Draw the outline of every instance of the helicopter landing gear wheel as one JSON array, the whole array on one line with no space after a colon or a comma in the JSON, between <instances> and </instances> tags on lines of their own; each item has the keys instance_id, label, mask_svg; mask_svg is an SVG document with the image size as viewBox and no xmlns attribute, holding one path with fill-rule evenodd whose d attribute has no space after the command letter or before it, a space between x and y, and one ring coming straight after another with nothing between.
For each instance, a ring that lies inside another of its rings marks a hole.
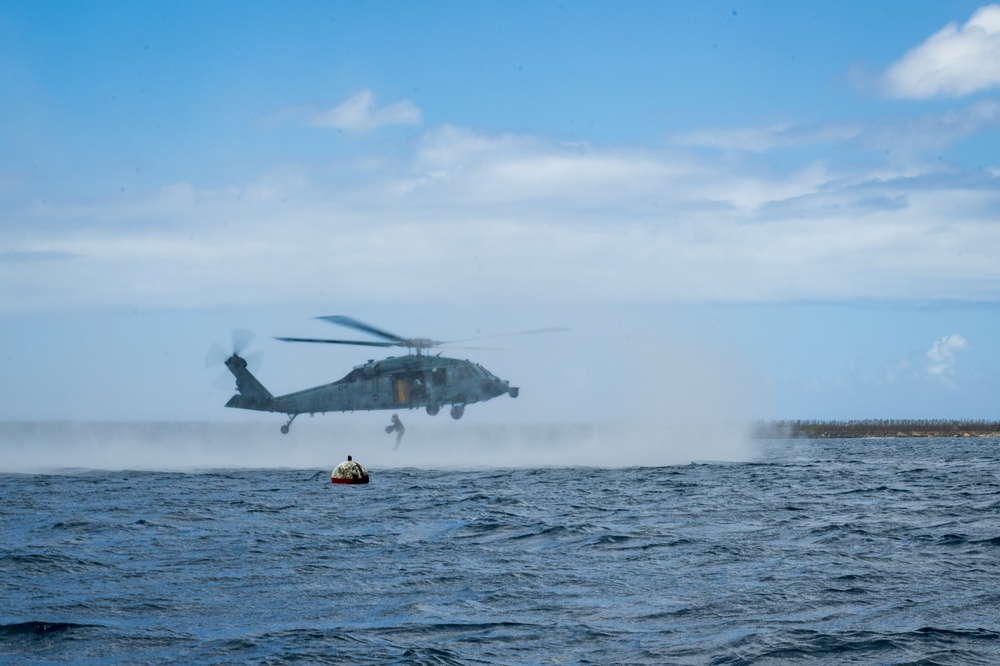
<instances>
[{"instance_id":1,"label":"helicopter landing gear wheel","mask_svg":"<svg viewBox=\"0 0 1000 666\"><path fill-rule=\"evenodd\" d=\"M291 425L297 415L298 414L293 414L289 416L288 423L281 426L280 430L282 434L287 434L289 431Z\"/></svg>"},{"instance_id":2,"label":"helicopter landing gear wheel","mask_svg":"<svg viewBox=\"0 0 1000 666\"><path fill-rule=\"evenodd\" d=\"M440 409L439 405L431 403L426 406L426 411L428 415L433 416L437 415L439 413Z\"/></svg>"},{"instance_id":3,"label":"helicopter landing gear wheel","mask_svg":"<svg viewBox=\"0 0 1000 666\"><path fill-rule=\"evenodd\" d=\"M450 411L451 417L456 420L461 419L464 413L464 405L453 405Z\"/></svg>"}]
</instances>

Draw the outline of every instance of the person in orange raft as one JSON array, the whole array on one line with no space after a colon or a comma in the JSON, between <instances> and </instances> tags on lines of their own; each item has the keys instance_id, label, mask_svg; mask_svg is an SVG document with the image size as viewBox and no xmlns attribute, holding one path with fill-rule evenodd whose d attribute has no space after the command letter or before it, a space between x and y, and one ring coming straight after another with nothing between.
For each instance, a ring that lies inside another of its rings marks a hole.
<instances>
[{"instance_id":1,"label":"person in orange raft","mask_svg":"<svg viewBox=\"0 0 1000 666\"><path fill-rule=\"evenodd\" d=\"M352 455L348 455L347 460L339 464L332 473L331 478L331 483L345 483L349 484L354 483L369 483L369 476L367 470L361 465L352 459Z\"/></svg>"}]
</instances>

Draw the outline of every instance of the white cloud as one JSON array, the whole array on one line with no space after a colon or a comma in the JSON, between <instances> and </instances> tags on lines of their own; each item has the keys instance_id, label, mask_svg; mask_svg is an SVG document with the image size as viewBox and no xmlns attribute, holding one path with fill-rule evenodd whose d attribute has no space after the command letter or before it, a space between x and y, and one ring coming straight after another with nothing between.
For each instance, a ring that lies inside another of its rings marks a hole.
<instances>
[{"instance_id":1,"label":"white cloud","mask_svg":"<svg viewBox=\"0 0 1000 666\"><path fill-rule=\"evenodd\" d=\"M986 129L1000 125L1000 102L983 100L962 108L953 109L940 113L926 114L916 119L897 119L891 122L874 123L861 135L860 140L868 150L891 153L891 159L896 163L919 160L921 155L933 156L944 151L957 142L974 135Z\"/></svg>"},{"instance_id":2,"label":"white cloud","mask_svg":"<svg viewBox=\"0 0 1000 666\"><path fill-rule=\"evenodd\" d=\"M923 99L937 97L958 97L1000 86L1000 4L981 7L961 28L952 22L930 37L922 44L906 53L903 58L889 67L884 76L884 91L887 96L895 98Z\"/></svg>"},{"instance_id":3,"label":"white cloud","mask_svg":"<svg viewBox=\"0 0 1000 666\"><path fill-rule=\"evenodd\" d=\"M928 382L950 388L957 388L955 377L958 355L970 347L965 337L958 333L952 333L934 342L928 349L915 351L897 362L894 367L887 372L886 379L891 383L901 379L917 382Z\"/></svg>"},{"instance_id":4,"label":"white cloud","mask_svg":"<svg viewBox=\"0 0 1000 666\"><path fill-rule=\"evenodd\" d=\"M418 147L410 174L396 183L398 193L413 196L432 196L484 203L508 203L543 199L560 200L577 207L598 202L622 201L660 189L664 182L692 173L693 166L689 159L682 162L668 155L636 150L612 149L597 149L589 145L553 143L535 137L506 134L494 136L477 133L465 128L446 126L426 134Z\"/></svg>"},{"instance_id":5,"label":"white cloud","mask_svg":"<svg viewBox=\"0 0 1000 666\"><path fill-rule=\"evenodd\" d=\"M962 107L912 118L898 117L892 119L801 125L786 124L760 128L709 128L672 136L670 141L677 146L752 153L765 153L774 149L819 147L824 150L831 146L849 146L868 151L891 155L890 159L896 164L918 161L924 155L934 157L955 143L988 128L1000 125L1000 101L982 100Z\"/></svg>"},{"instance_id":6,"label":"white cloud","mask_svg":"<svg viewBox=\"0 0 1000 666\"><path fill-rule=\"evenodd\" d=\"M811 126L785 124L762 128L710 129L690 132L674 136L672 140L678 145L702 147L753 152L762 152L777 148L794 147L846 141L855 138L861 134L864 129L864 124L856 123L833 123Z\"/></svg>"},{"instance_id":7,"label":"white cloud","mask_svg":"<svg viewBox=\"0 0 1000 666\"><path fill-rule=\"evenodd\" d=\"M0 229L0 251L12 256L59 257L55 262L0 261L0 301L7 312L43 307L171 307L314 302L332 297L372 303L473 301L542 303L555 301L768 302L797 300L906 299L995 299L1000 291L1000 267L992 250L1000 245L1000 190L978 174L967 182L910 166L847 171L819 162L780 172L753 153L723 159L687 152L557 143L526 135L490 135L454 126L428 131L407 160L371 161L361 181L352 172L337 181L338 169L285 166L252 182L210 189L185 183L169 184L150 196L58 205L53 203L7 212L21 223Z\"/></svg>"},{"instance_id":8,"label":"white cloud","mask_svg":"<svg viewBox=\"0 0 1000 666\"><path fill-rule=\"evenodd\" d=\"M962 335L956 333L946 336L935 342L925 354L925 367L928 377L950 387L955 387L954 378L957 355L968 349L968 342Z\"/></svg>"},{"instance_id":9,"label":"white cloud","mask_svg":"<svg viewBox=\"0 0 1000 666\"><path fill-rule=\"evenodd\" d=\"M307 123L312 126L333 128L348 132L367 132L384 126L401 125L420 125L422 121L422 112L411 100L402 100L380 107L375 107L375 94L367 89L353 93L342 103L326 111L314 110L308 114Z\"/></svg>"}]
</instances>

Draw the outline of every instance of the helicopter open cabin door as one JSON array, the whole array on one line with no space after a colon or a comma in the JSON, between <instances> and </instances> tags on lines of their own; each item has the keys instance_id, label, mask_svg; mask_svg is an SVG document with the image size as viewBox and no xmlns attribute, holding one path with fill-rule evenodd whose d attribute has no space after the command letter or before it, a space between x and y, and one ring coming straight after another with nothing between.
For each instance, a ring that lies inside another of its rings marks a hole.
<instances>
[{"instance_id":1,"label":"helicopter open cabin door","mask_svg":"<svg viewBox=\"0 0 1000 666\"><path fill-rule=\"evenodd\" d=\"M393 397L396 404L403 405L410 405L415 403L419 403L426 398L426 387L423 372L406 372L404 373L397 373L392 376L393 386Z\"/></svg>"}]
</instances>

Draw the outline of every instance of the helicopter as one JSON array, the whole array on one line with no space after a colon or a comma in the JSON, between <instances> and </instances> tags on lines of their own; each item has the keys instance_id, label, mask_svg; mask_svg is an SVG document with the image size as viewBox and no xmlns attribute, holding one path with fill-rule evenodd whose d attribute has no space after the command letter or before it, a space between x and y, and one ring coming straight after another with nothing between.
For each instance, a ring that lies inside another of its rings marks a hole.
<instances>
[{"instance_id":1,"label":"helicopter","mask_svg":"<svg viewBox=\"0 0 1000 666\"><path fill-rule=\"evenodd\" d=\"M487 401L505 394L517 399L520 388L498 377L479 364L472 361L427 354L428 350L452 343L504 336L487 336L463 340L441 341L424 338L405 338L343 315L317 317L317 319L364 332L382 339L375 341L282 337L274 338L286 342L357 345L375 347L399 347L407 349L407 355L368 361L355 367L339 381L274 397L247 368L247 361L235 351L224 362L236 379L237 393L226 403L225 407L286 414L288 420L279 430L286 435L296 417L303 413L350 412L364 410L414 409L423 407L430 416L437 415L443 406L449 405L452 419L462 419L466 405ZM558 327L505 334L519 335L566 330Z\"/></svg>"}]
</instances>

